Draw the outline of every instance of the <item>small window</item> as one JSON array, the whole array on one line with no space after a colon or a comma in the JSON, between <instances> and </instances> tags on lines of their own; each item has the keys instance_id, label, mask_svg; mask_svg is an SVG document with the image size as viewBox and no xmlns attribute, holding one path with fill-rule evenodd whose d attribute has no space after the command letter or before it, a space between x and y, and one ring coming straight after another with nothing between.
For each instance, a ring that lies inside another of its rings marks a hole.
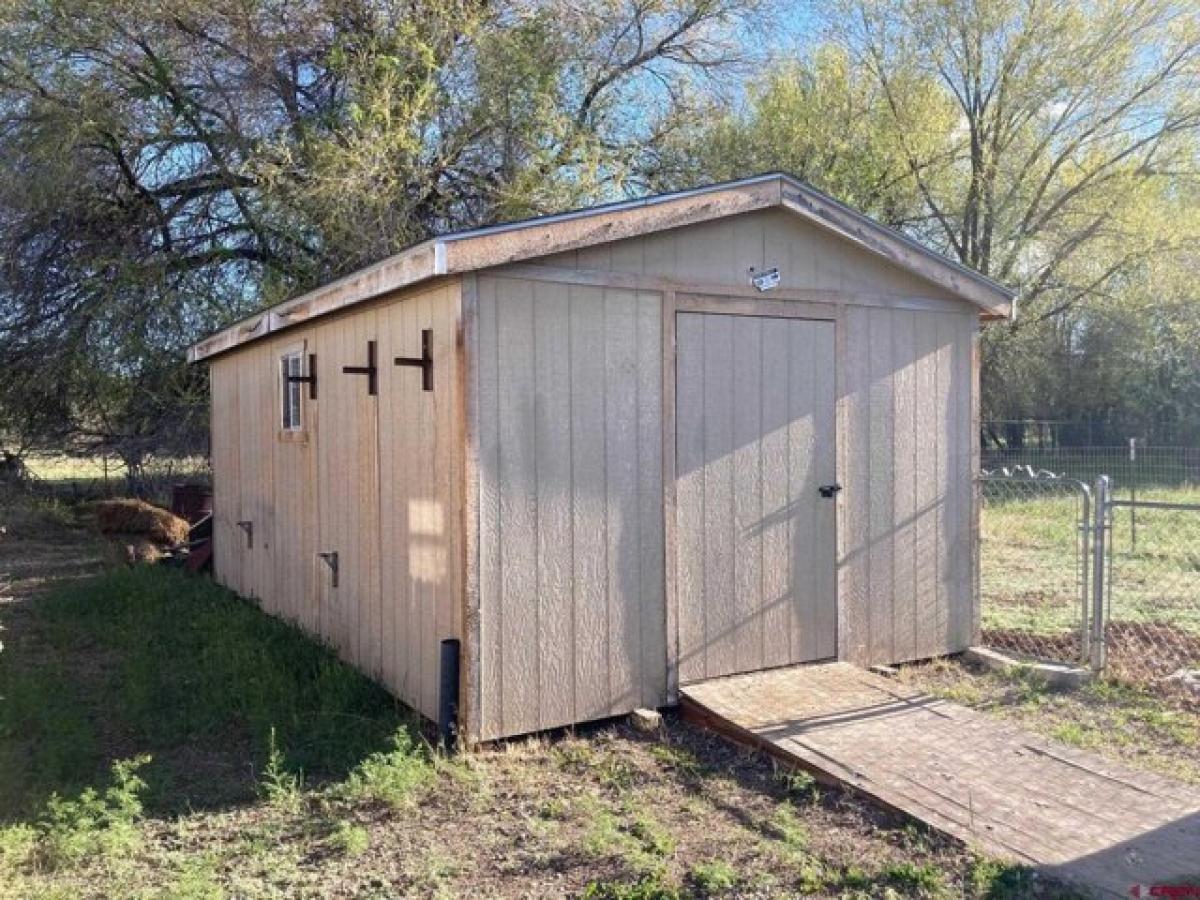
<instances>
[{"instance_id":1,"label":"small window","mask_svg":"<svg viewBox=\"0 0 1200 900\"><path fill-rule=\"evenodd\" d=\"M302 362L303 358L301 351L285 353L281 358L281 382L282 390L281 429L286 432L298 432L302 430L302 382L288 379L303 376Z\"/></svg>"}]
</instances>

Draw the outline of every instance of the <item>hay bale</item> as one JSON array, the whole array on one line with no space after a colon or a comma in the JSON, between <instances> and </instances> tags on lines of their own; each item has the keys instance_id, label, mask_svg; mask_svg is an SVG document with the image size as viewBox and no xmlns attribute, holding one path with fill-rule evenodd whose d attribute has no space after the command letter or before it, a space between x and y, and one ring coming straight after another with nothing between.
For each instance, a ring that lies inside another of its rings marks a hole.
<instances>
[{"instance_id":1,"label":"hay bale","mask_svg":"<svg viewBox=\"0 0 1200 900\"><path fill-rule=\"evenodd\" d=\"M108 535L133 535L141 537L159 546L174 546L186 540L189 532L187 521L166 510L135 498L98 501L94 506L97 526L101 533Z\"/></svg>"}]
</instances>

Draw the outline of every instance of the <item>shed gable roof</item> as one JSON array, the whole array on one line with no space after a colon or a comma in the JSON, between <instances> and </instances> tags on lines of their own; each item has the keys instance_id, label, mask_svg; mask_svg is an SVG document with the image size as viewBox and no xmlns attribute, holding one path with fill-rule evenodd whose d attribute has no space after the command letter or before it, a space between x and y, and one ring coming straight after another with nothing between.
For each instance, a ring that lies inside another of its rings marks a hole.
<instances>
[{"instance_id":1,"label":"shed gable roof","mask_svg":"<svg viewBox=\"0 0 1200 900\"><path fill-rule=\"evenodd\" d=\"M781 207L973 303L989 318L1011 317L1015 308L1015 293L992 280L859 213L789 175L771 174L434 237L233 325L193 345L188 352L189 361L198 362L293 325L439 276L456 275L767 208Z\"/></svg>"}]
</instances>

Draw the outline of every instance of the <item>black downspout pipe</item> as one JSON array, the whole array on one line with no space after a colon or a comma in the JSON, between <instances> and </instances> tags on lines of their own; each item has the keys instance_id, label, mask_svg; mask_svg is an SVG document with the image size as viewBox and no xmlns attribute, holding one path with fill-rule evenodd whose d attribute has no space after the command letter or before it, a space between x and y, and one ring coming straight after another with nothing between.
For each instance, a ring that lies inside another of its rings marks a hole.
<instances>
[{"instance_id":1,"label":"black downspout pipe","mask_svg":"<svg viewBox=\"0 0 1200 900\"><path fill-rule=\"evenodd\" d=\"M460 641L456 639L446 639L441 642L440 663L440 677L438 711L439 745L447 752L453 752L457 743L458 729L457 714L458 710L460 667Z\"/></svg>"}]
</instances>

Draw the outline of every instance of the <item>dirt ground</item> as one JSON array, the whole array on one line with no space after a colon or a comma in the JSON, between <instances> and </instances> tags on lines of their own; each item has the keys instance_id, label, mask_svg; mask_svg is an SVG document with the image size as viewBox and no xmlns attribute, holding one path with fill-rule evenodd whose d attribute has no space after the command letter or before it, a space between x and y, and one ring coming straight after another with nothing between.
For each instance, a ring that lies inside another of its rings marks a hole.
<instances>
[{"instance_id":1,"label":"dirt ground","mask_svg":"<svg viewBox=\"0 0 1200 900\"><path fill-rule=\"evenodd\" d=\"M512 741L448 759L413 747L365 756L341 777L319 777L265 767L247 728L236 717L187 739L167 744L133 720L123 720L117 677L126 665L102 636L41 612L55 586L103 570L105 553L69 512L14 517L10 510L6 535L0 541L0 573L11 573L0 615L6 662L0 666L0 704L22 677L45 670L61 680L39 701L38 733L0 708L0 764L8 767L10 795L0 800L0 896L304 897L865 897L1072 897L1023 869L988 860L839 791L819 789L807 778L669 715L660 734L642 735L620 720L565 733ZM90 742L104 765L152 750L171 777L140 803L104 787L103 778L60 745ZM37 771L66 785L93 784L102 800L43 812L21 807L19 760L43 760L61 752L64 763ZM215 648L201 648L216 667L223 664ZM53 717L69 703L79 715ZM344 728L358 727L347 713ZM173 621L185 631L195 623Z\"/></svg>"}]
</instances>

